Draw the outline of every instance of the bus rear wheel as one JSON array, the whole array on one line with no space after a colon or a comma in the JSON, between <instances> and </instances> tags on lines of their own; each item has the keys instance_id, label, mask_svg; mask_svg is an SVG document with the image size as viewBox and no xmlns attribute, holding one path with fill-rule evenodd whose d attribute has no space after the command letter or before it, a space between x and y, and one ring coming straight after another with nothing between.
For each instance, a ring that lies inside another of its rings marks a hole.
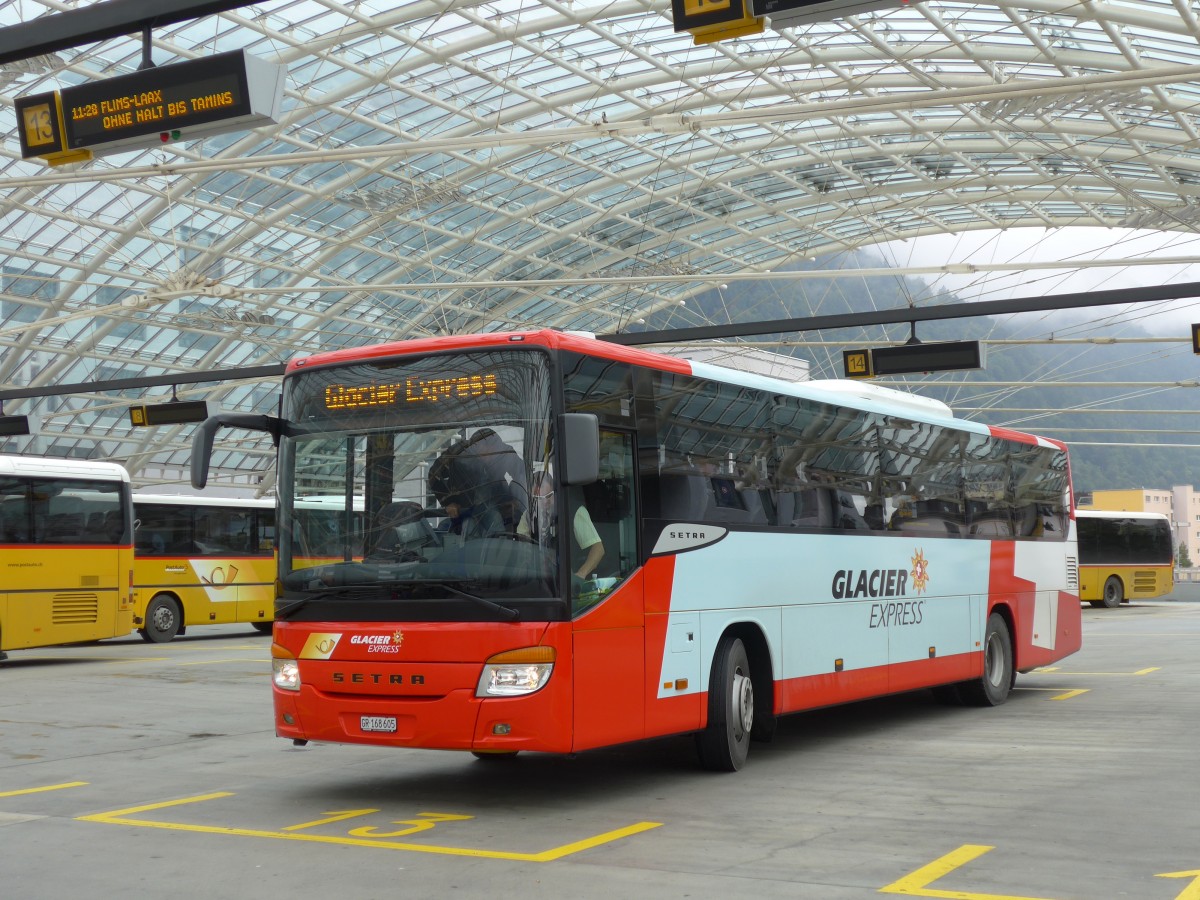
<instances>
[{"instance_id":1,"label":"bus rear wheel","mask_svg":"<svg viewBox=\"0 0 1200 900\"><path fill-rule=\"evenodd\" d=\"M179 632L181 624L181 613L178 603L170 595L160 594L151 599L146 611L145 626L138 631L144 641L156 643L170 642Z\"/></svg>"},{"instance_id":2,"label":"bus rear wheel","mask_svg":"<svg viewBox=\"0 0 1200 900\"><path fill-rule=\"evenodd\" d=\"M1124 594L1123 585L1120 579L1115 576L1110 576L1105 583L1103 593L1103 607L1111 609L1118 608L1124 600Z\"/></svg>"},{"instance_id":3,"label":"bus rear wheel","mask_svg":"<svg viewBox=\"0 0 1200 900\"><path fill-rule=\"evenodd\" d=\"M975 706L998 706L1006 701L1014 680L1012 640L1006 620L998 613L992 613L988 620L984 646L984 673L979 679L963 682L957 685L959 695L964 703Z\"/></svg>"},{"instance_id":4,"label":"bus rear wheel","mask_svg":"<svg viewBox=\"0 0 1200 900\"><path fill-rule=\"evenodd\" d=\"M751 732L754 726L754 695L747 653L741 639L726 637L720 644L714 658L710 677L708 723L706 729L696 735L696 746L701 763L705 768L716 771L738 771L744 764L748 754Z\"/></svg>"}]
</instances>

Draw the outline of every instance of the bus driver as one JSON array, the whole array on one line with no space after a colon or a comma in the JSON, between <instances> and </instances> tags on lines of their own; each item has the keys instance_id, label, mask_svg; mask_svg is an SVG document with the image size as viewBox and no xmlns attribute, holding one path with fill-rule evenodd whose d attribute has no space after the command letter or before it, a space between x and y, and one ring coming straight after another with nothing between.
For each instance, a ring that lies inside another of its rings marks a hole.
<instances>
[{"instance_id":1,"label":"bus driver","mask_svg":"<svg viewBox=\"0 0 1200 900\"><path fill-rule=\"evenodd\" d=\"M544 545L551 546L557 538L554 508L554 482L546 472L536 472L532 478L531 495L534 501L532 508L523 514L517 526L517 533L531 538ZM573 571L573 576L583 581L594 573L605 554L603 543L585 506L581 502L572 517L572 533L575 546L586 555L581 565Z\"/></svg>"}]
</instances>

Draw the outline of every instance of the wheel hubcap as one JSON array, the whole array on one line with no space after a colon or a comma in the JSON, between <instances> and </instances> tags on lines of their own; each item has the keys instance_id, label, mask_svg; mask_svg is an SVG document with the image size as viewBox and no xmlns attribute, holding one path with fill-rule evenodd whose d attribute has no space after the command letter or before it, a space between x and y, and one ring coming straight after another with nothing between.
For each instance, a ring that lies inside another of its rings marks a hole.
<instances>
[{"instance_id":1,"label":"wheel hubcap","mask_svg":"<svg viewBox=\"0 0 1200 900\"><path fill-rule=\"evenodd\" d=\"M1003 667L1003 655L999 639L993 634L988 641L986 663L986 677L990 684L997 687L1000 685Z\"/></svg>"},{"instance_id":2,"label":"wheel hubcap","mask_svg":"<svg viewBox=\"0 0 1200 900\"><path fill-rule=\"evenodd\" d=\"M740 736L750 731L753 725L754 713L754 702L752 680L739 670L734 675L732 697L732 712L731 721L735 724Z\"/></svg>"}]
</instances>

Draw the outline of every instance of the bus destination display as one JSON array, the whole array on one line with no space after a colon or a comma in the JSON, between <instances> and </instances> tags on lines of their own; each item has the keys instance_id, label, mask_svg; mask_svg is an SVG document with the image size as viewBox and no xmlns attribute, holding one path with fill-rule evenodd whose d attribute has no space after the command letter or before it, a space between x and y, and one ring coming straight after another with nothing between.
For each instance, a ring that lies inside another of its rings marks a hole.
<instances>
[{"instance_id":1,"label":"bus destination display","mask_svg":"<svg viewBox=\"0 0 1200 900\"><path fill-rule=\"evenodd\" d=\"M324 400L325 410L354 410L395 406L408 403L427 404L448 401L460 401L495 395L498 390L498 376L492 372L466 376L443 378L407 378L400 382L364 385L331 384L325 388Z\"/></svg>"},{"instance_id":2,"label":"bus destination display","mask_svg":"<svg viewBox=\"0 0 1200 900\"><path fill-rule=\"evenodd\" d=\"M89 149L102 153L160 141L186 139L274 123L282 94L283 68L250 56L239 50L191 61L146 69L103 81L63 88L61 99L67 149Z\"/></svg>"}]
</instances>

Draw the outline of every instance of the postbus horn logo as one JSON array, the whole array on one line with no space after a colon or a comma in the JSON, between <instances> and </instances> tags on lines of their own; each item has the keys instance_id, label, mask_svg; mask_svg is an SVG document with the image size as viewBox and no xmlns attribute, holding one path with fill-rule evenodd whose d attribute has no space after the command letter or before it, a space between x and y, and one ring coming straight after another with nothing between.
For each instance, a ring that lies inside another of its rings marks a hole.
<instances>
[{"instance_id":1,"label":"postbus horn logo","mask_svg":"<svg viewBox=\"0 0 1200 900\"><path fill-rule=\"evenodd\" d=\"M233 584L239 569L231 563L227 577L223 566L218 566L213 568L209 577L200 574L201 581L206 585L216 589L220 589Z\"/></svg>"}]
</instances>

